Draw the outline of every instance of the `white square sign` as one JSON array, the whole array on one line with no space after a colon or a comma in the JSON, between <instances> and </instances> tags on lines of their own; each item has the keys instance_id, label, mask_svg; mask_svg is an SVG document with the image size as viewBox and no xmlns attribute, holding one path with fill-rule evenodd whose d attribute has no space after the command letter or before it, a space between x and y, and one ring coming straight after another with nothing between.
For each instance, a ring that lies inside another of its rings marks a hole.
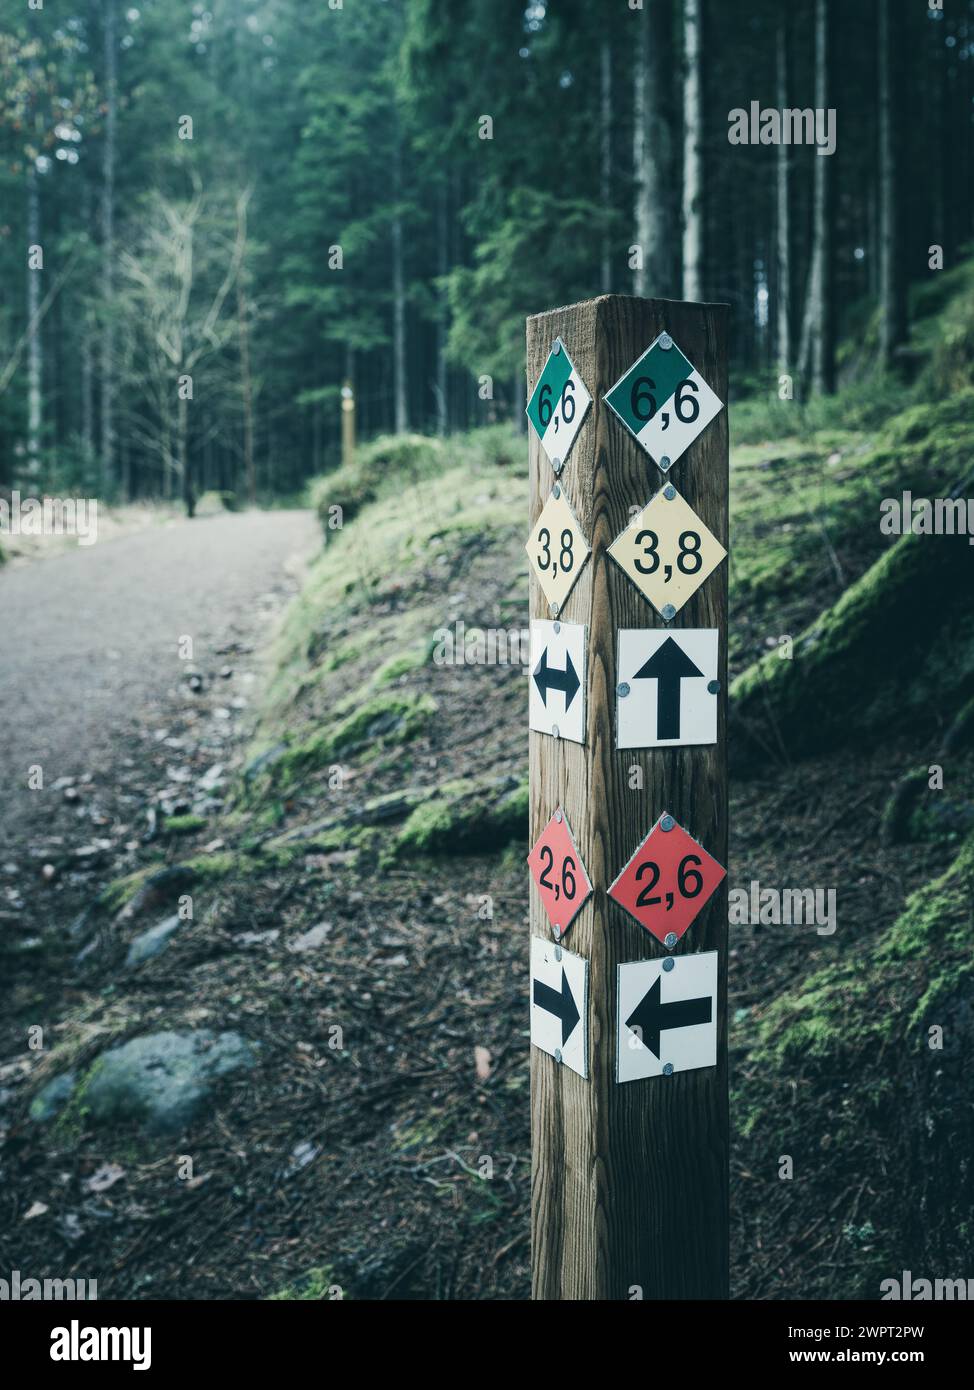
<instances>
[{"instance_id":1,"label":"white square sign","mask_svg":"<svg viewBox=\"0 0 974 1390\"><path fill-rule=\"evenodd\" d=\"M537 937L531 937L531 1043L587 1079L588 1073L587 1037L588 1025L588 961L556 944Z\"/></svg>"},{"instance_id":2,"label":"white square sign","mask_svg":"<svg viewBox=\"0 0 974 1390\"><path fill-rule=\"evenodd\" d=\"M617 1079L618 1083L716 1065L717 1025L718 952L714 951L618 965L617 1010Z\"/></svg>"},{"instance_id":3,"label":"white square sign","mask_svg":"<svg viewBox=\"0 0 974 1390\"><path fill-rule=\"evenodd\" d=\"M668 629L619 629L616 700L618 749L716 743L717 737L719 629Z\"/></svg>"},{"instance_id":4,"label":"white square sign","mask_svg":"<svg viewBox=\"0 0 974 1390\"><path fill-rule=\"evenodd\" d=\"M530 626L529 726L531 730L581 743L585 742L586 676L586 655L587 629L586 625L544 620L532 620Z\"/></svg>"}]
</instances>

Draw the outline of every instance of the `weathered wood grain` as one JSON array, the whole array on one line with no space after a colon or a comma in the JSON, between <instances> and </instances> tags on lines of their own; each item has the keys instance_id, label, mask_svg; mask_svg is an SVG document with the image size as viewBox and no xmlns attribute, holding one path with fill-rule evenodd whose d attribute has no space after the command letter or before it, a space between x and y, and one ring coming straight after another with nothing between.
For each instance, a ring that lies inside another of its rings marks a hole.
<instances>
[{"instance_id":1,"label":"weathered wood grain","mask_svg":"<svg viewBox=\"0 0 974 1390\"><path fill-rule=\"evenodd\" d=\"M664 328L723 401L727 402L727 307L606 296L532 317L527 324L528 391L533 390L554 337L561 336L594 402L560 478L593 552L560 617L589 625L587 738L584 746L530 733L530 844L559 804L565 808L595 891L569 931L564 944L590 961L590 1079L586 1080L532 1048L532 1196L533 1292L536 1299L629 1299L637 1286L645 1299L724 1298L728 1292L728 1133L726 999L727 880L682 938L674 954L719 950L718 1067L619 1084L615 1080L616 965L668 953L607 896L607 887L665 809L723 864L727 865L726 663L727 561L712 574L669 626L720 628L721 685L716 746L617 751L614 746L615 635L620 627L666 626L608 555L606 549L630 520L630 507L644 505L666 480L601 398ZM669 472L671 480L722 544L728 547L728 416L725 408ZM556 479L532 431L530 525L534 525ZM531 932L550 939L550 928L532 884ZM541 589L532 581L531 617L551 617ZM629 768L643 768L643 790L629 789Z\"/></svg>"}]
</instances>

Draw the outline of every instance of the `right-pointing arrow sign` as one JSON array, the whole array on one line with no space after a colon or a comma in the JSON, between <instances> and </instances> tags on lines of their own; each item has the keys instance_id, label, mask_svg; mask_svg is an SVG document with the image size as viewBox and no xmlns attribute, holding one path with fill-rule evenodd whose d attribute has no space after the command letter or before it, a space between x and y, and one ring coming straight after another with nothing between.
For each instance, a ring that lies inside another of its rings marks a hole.
<instances>
[{"instance_id":1,"label":"right-pointing arrow sign","mask_svg":"<svg viewBox=\"0 0 974 1390\"><path fill-rule=\"evenodd\" d=\"M537 979L533 983L533 1003L555 1016L561 1021L561 1031L562 1045L565 1044L579 1021L580 1015L571 991L566 970L563 965L562 970L561 989L557 990Z\"/></svg>"},{"instance_id":2,"label":"right-pointing arrow sign","mask_svg":"<svg viewBox=\"0 0 974 1390\"><path fill-rule=\"evenodd\" d=\"M588 1076L588 962L582 957L546 939L531 937L531 984L530 1031L533 1045L584 1077Z\"/></svg>"},{"instance_id":3,"label":"right-pointing arrow sign","mask_svg":"<svg viewBox=\"0 0 974 1390\"><path fill-rule=\"evenodd\" d=\"M657 714L656 725L657 739L679 740L681 725L681 682L685 679L705 675L670 635L651 657L635 673L634 679L657 679Z\"/></svg>"},{"instance_id":4,"label":"right-pointing arrow sign","mask_svg":"<svg viewBox=\"0 0 974 1390\"><path fill-rule=\"evenodd\" d=\"M716 1065L716 1004L718 981L718 952L706 952L648 961L631 962L618 966L617 1054L617 1080L621 1082Z\"/></svg>"}]
</instances>

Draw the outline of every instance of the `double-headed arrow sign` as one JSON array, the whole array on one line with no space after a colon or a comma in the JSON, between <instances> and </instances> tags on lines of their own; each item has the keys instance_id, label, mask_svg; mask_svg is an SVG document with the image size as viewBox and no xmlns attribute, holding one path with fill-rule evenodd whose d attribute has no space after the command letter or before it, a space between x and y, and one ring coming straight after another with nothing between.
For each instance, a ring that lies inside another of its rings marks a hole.
<instances>
[{"instance_id":1,"label":"double-headed arrow sign","mask_svg":"<svg viewBox=\"0 0 974 1390\"><path fill-rule=\"evenodd\" d=\"M564 693L566 713L580 688L580 682L569 651L565 651L566 665L564 669L559 670L548 665L548 648L545 647L533 676L542 700L547 708L547 694L550 689L558 690Z\"/></svg>"},{"instance_id":2,"label":"double-headed arrow sign","mask_svg":"<svg viewBox=\"0 0 974 1390\"><path fill-rule=\"evenodd\" d=\"M713 998L708 996L678 1000L665 1004L661 1003L661 981L658 975L651 988L625 1022L627 1027L636 1032L642 1042L657 1058L661 1058L660 1035L663 1031L710 1023L713 1015Z\"/></svg>"},{"instance_id":3,"label":"double-headed arrow sign","mask_svg":"<svg viewBox=\"0 0 974 1390\"><path fill-rule=\"evenodd\" d=\"M696 666L683 649L672 637L668 637L653 655L635 673L634 679L656 679L658 683L657 698L657 739L679 739L681 730L681 680L696 677L702 677L704 673Z\"/></svg>"},{"instance_id":4,"label":"double-headed arrow sign","mask_svg":"<svg viewBox=\"0 0 974 1390\"><path fill-rule=\"evenodd\" d=\"M556 1016L561 1022L562 1045L563 1047L579 1022L580 1014L570 988L566 971L563 965L560 992L537 979L533 980L533 1004Z\"/></svg>"}]
</instances>

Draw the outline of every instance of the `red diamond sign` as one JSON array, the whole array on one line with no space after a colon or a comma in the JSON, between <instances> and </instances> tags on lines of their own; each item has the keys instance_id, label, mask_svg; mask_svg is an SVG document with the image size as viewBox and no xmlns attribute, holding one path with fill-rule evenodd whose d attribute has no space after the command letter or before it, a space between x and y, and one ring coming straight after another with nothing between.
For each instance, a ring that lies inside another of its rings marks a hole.
<instances>
[{"instance_id":1,"label":"red diamond sign","mask_svg":"<svg viewBox=\"0 0 974 1390\"><path fill-rule=\"evenodd\" d=\"M726 875L726 870L669 815L663 814L609 889L609 895L666 947L674 948Z\"/></svg>"},{"instance_id":2,"label":"red diamond sign","mask_svg":"<svg viewBox=\"0 0 974 1390\"><path fill-rule=\"evenodd\" d=\"M530 853L527 860L544 908L557 938L562 938L592 892L592 886L580 857L564 812L559 807L548 822Z\"/></svg>"}]
</instances>

